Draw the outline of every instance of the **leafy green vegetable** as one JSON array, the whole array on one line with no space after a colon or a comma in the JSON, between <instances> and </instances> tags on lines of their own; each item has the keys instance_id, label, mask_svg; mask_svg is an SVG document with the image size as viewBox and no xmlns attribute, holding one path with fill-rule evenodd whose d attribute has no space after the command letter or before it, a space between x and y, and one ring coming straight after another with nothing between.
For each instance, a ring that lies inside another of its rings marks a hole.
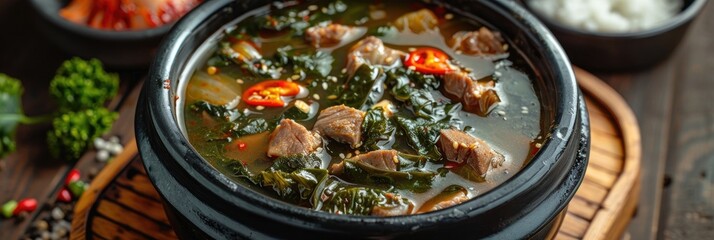
<instances>
[{"instance_id":1,"label":"leafy green vegetable","mask_svg":"<svg viewBox=\"0 0 714 240\"><path fill-rule=\"evenodd\" d=\"M384 76L381 72L381 68L371 66L367 64L362 64L356 71L353 77L349 79L338 100L341 104L358 109L365 110L378 101L382 96L380 91L373 91L373 88L382 84L378 80Z\"/></svg>"},{"instance_id":2,"label":"leafy green vegetable","mask_svg":"<svg viewBox=\"0 0 714 240\"><path fill-rule=\"evenodd\" d=\"M252 25L254 25L261 29L276 31L281 31L289 29L298 36L301 36L305 29L309 28L311 23L305 20L305 15L301 14L299 10L295 9L286 9L284 10L273 10L271 14L260 16L255 17Z\"/></svg>"},{"instance_id":3,"label":"leafy green vegetable","mask_svg":"<svg viewBox=\"0 0 714 240\"><path fill-rule=\"evenodd\" d=\"M299 154L297 155L285 156L275 159L272 166L267 170L271 171L275 171L292 172L299 169L312 168L320 168L322 161L317 155L313 154Z\"/></svg>"},{"instance_id":4,"label":"leafy green vegetable","mask_svg":"<svg viewBox=\"0 0 714 240\"><path fill-rule=\"evenodd\" d=\"M190 109L197 112L205 112L214 117L225 120L242 116L239 110L233 109L228 109L224 106L213 105L205 101L200 101L194 103L189 106Z\"/></svg>"},{"instance_id":5,"label":"leafy green vegetable","mask_svg":"<svg viewBox=\"0 0 714 240\"><path fill-rule=\"evenodd\" d=\"M294 73L303 73L311 75L319 75L325 77L331 72L334 59L331 54L320 51L313 53L296 54L292 47L280 48L277 51L275 56L276 62L285 66L292 65Z\"/></svg>"},{"instance_id":6,"label":"leafy green vegetable","mask_svg":"<svg viewBox=\"0 0 714 240\"><path fill-rule=\"evenodd\" d=\"M380 149L380 146L377 144L381 141L389 140L393 135L395 131L395 126L391 123L390 119L385 116L383 109L381 107L373 109L366 112L362 126L363 145L362 146L364 150L371 151Z\"/></svg>"},{"instance_id":7,"label":"leafy green vegetable","mask_svg":"<svg viewBox=\"0 0 714 240\"><path fill-rule=\"evenodd\" d=\"M427 161L428 161L427 157L424 156L408 154L400 152L399 154L398 152L399 164L399 169L402 171L407 171L420 169L424 167L426 162Z\"/></svg>"},{"instance_id":8,"label":"leafy green vegetable","mask_svg":"<svg viewBox=\"0 0 714 240\"><path fill-rule=\"evenodd\" d=\"M406 78L413 88L420 89L432 90L436 90L439 88L441 81L431 74L424 74L414 71L410 69L400 68L395 68L390 70L388 74L392 80L393 79Z\"/></svg>"},{"instance_id":9,"label":"leafy green vegetable","mask_svg":"<svg viewBox=\"0 0 714 240\"><path fill-rule=\"evenodd\" d=\"M320 183L326 179L329 174L326 169L301 169L288 173L281 171L264 171L256 176L257 181L261 187L270 188L279 196L285 200L300 201L310 200L315 189Z\"/></svg>"},{"instance_id":10,"label":"leafy green vegetable","mask_svg":"<svg viewBox=\"0 0 714 240\"><path fill-rule=\"evenodd\" d=\"M331 21L334 15L342 15L348 8L344 2L338 0L329 4L318 11L313 11L311 12L299 10L292 8L282 8L284 7L283 3L276 2L272 5L271 14L262 16L255 17L248 25L254 25L252 26L244 26L244 31L256 37L259 29L281 32L279 31L291 30L291 35L301 37L304 33L305 29L323 22Z\"/></svg>"},{"instance_id":11,"label":"leafy green vegetable","mask_svg":"<svg viewBox=\"0 0 714 240\"><path fill-rule=\"evenodd\" d=\"M263 118L251 118L244 115L236 109L227 109L226 107L222 106L213 105L204 101L200 101L190 105L189 107L192 111L201 112L205 112L214 117L219 121L223 130L222 132L236 138L260 133L274 130L282 119L288 118L297 121L309 120L310 116L306 113L293 106L289 108L279 116L271 120L267 120ZM227 136L224 134L217 135L210 131L209 132L207 138L214 141L219 140L226 140Z\"/></svg>"},{"instance_id":12,"label":"leafy green vegetable","mask_svg":"<svg viewBox=\"0 0 714 240\"><path fill-rule=\"evenodd\" d=\"M100 136L109 130L119 115L104 108L97 108L76 112L69 112L61 115L53 120L52 124L53 128L48 134L48 143L50 151L53 157L73 161L78 160L87 148L92 140Z\"/></svg>"},{"instance_id":13,"label":"leafy green vegetable","mask_svg":"<svg viewBox=\"0 0 714 240\"><path fill-rule=\"evenodd\" d=\"M349 185L338 180L329 179L321 194L314 194L315 197L319 197L325 201L318 199L312 199L319 202L313 206L316 210L340 214L363 215L368 215L372 214L375 208L390 209L409 209L411 204L408 199L402 197L395 193L375 188L361 186Z\"/></svg>"},{"instance_id":14,"label":"leafy green vegetable","mask_svg":"<svg viewBox=\"0 0 714 240\"><path fill-rule=\"evenodd\" d=\"M399 189L406 189L415 192L424 192L430 189L433 179L437 175L435 172L417 171L393 171L376 168L368 164L356 161L347 158L344 162L344 168L340 176L342 179L359 184L372 185L382 185L386 187L393 186Z\"/></svg>"},{"instance_id":15,"label":"leafy green vegetable","mask_svg":"<svg viewBox=\"0 0 714 240\"><path fill-rule=\"evenodd\" d=\"M61 112L74 111L98 107L101 107L106 101L111 99L117 94L119 82L117 75L108 73L104 70L101 62L97 59L85 60L76 57L64 62L59 68L54 78L50 83L50 94L58 101L59 107Z\"/></svg>"},{"instance_id":16,"label":"leafy green vegetable","mask_svg":"<svg viewBox=\"0 0 714 240\"><path fill-rule=\"evenodd\" d=\"M399 68L395 68L387 72L387 77L385 81L391 89L391 95L401 101L407 101L414 92L422 89L430 91L433 91L438 89L440 85L440 81L433 75L423 74L407 69Z\"/></svg>"},{"instance_id":17,"label":"leafy green vegetable","mask_svg":"<svg viewBox=\"0 0 714 240\"><path fill-rule=\"evenodd\" d=\"M254 179L254 176L247 167L247 166L244 162L231 159L227 159L223 157L220 153L214 151L209 154L203 153L204 157L213 157L219 159L218 163L222 165L226 169L227 169L231 176L244 179L248 181L253 184L257 184Z\"/></svg>"},{"instance_id":18,"label":"leafy green vegetable","mask_svg":"<svg viewBox=\"0 0 714 240\"><path fill-rule=\"evenodd\" d=\"M0 74L0 158L3 158L10 153L15 151L15 140L14 140L16 128L21 121L25 117L22 110L21 103L21 96L23 89L19 81L4 74Z\"/></svg>"},{"instance_id":19,"label":"leafy green vegetable","mask_svg":"<svg viewBox=\"0 0 714 240\"><path fill-rule=\"evenodd\" d=\"M441 121L437 122L426 120L422 118L410 119L402 117L397 117L397 123L407 140L408 145L414 149L419 154L426 157L431 161L437 161L441 159L441 155L436 145L439 135L439 130L449 128L450 125Z\"/></svg>"},{"instance_id":20,"label":"leafy green vegetable","mask_svg":"<svg viewBox=\"0 0 714 240\"><path fill-rule=\"evenodd\" d=\"M276 127L268 123L265 119L261 118L245 118L247 119L242 119L238 121L234 121L232 127L233 136L238 137L246 136L264 132L269 131Z\"/></svg>"},{"instance_id":21,"label":"leafy green vegetable","mask_svg":"<svg viewBox=\"0 0 714 240\"><path fill-rule=\"evenodd\" d=\"M16 129L19 124L31 124L44 121L44 118L34 118L24 115L21 104L21 96L23 92L23 88L20 81L4 74L0 73L0 158L3 158L14 151L16 147L15 140L14 140Z\"/></svg>"},{"instance_id":22,"label":"leafy green vegetable","mask_svg":"<svg viewBox=\"0 0 714 240\"><path fill-rule=\"evenodd\" d=\"M320 158L313 154L308 155L296 155L277 158L271 167L256 174L251 173L243 162L239 161L224 159L220 161L233 176L247 180L251 184L263 188L271 189L276 194L284 200L293 202L297 204L309 201L319 184L325 180L329 175L326 169L319 169L322 162Z\"/></svg>"},{"instance_id":23,"label":"leafy green vegetable","mask_svg":"<svg viewBox=\"0 0 714 240\"><path fill-rule=\"evenodd\" d=\"M295 121L300 121L309 120L310 118L310 114L304 112L295 106L292 106L282 113L275 121L276 123L281 121L283 119L291 119Z\"/></svg>"},{"instance_id":24,"label":"leafy green vegetable","mask_svg":"<svg viewBox=\"0 0 714 240\"><path fill-rule=\"evenodd\" d=\"M433 121L455 122L459 122L459 120L456 113L461 110L461 104L440 103L436 101L428 91L423 89L412 92L409 99L412 111L416 116Z\"/></svg>"}]
</instances>

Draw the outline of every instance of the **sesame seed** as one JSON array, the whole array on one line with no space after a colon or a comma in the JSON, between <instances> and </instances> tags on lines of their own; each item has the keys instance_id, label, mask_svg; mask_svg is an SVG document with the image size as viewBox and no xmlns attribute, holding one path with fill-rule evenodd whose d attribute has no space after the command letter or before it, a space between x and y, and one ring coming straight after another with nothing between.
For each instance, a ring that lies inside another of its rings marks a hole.
<instances>
[{"instance_id":1,"label":"sesame seed","mask_svg":"<svg viewBox=\"0 0 714 240\"><path fill-rule=\"evenodd\" d=\"M461 54L464 53L460 50L456 50L455 53L457 54Z\"/></svg>"},{"instance_id":2,"label":"sesame seed","mask_svg":"<svg viewBox=\"0 0 714 240\"><path fill-rule=\"evenodd\" d=\"M469 148L467 147L469 146L464 143L460 143L460 146L465 148Z\"/></svg>"},{"instance_id":3,"label":"sesame seed","mask_svg":"<svg viewBox=\"0 0 714 240\"><path fill-rule=\"evenodd\" d=\"M413 71L417 69L416 68L415 66L409 66L408 69Z\"/></svg>"},{"instance_id":4,"label":"sesame seed","mask_svg":"<svg viewBox=\"0 0 714 240\"><path fill-rule=\"evenodd\" d=\"M295 74L297 75L293 75L292 74L291 79L296 80L300 79L300 75L299 75Z\"/></svg>"},{"instance_id":5,"label":"sesame seed","mask_svg":"<svg viewBox=\"0 0 714 240\"><path fill-rule=\"evenodd\" d=\"M244 80L240 79L236 79L236 82L239 84L244 84Z\"/></svg>"},{"instance_id":6,"label":"sesame seed","mask_svg":"<svg viewBox=\"0 0 714 240\"><path fill-rule=\"evenodd\" d=\"M313 94L313 98L316 100L320 100L320 96L317 94Z\"/></svg>"},{"instance_id":7,"label":"sesame seed","mask_svg":"<svg viewBox=\"0 0 714 240\"><path fill-rule=\"evenodd\" d=\"M503 117L503 120L508 120L508 118L507 117Z\"/></svg>"},{"instance_id":8,"label":"sesame seed","mask_svg":"<svg viewBox=\"0 0 714 240\"><path fill-rule=\"evenodd\" d=\"M308 10L313 11L317 10L318 8L318 6L314 5L310 5L309 7L308 5Z\"/></svg>"},{"instance_id":9,"label":"sesame seed","mask_svg":"<svg viewBox=\"0 0 714 240\"><path fill-rule=\"evenodd\" d=\"M327 90L328 86L327 82L323 82L322 84L322 88L325 90Z\"/></svg>"},{"instance_id":10,"label":"sesame seed","mask_svg":"<svg viewBox=\"0 0 714 240\"><path fill-rule=\"evenodd\" d=\"M454 141L453 143L452 141L452 146L454 149L458 149L459 145L458 142Z\"/></svg>"},{"instance_id":11,"label":"sesame seed","mask_svg":"<svg viewBox=\"0 0 714 240\"><path fill-rule=\"evenodd\" d=\"M327 98L327 99L332 100L339 98L335 95L329 95Z\"/></svg>"},{"instance_id":12,"label":"sesame seed","mask_svg":"<svg viewBox=\"0 0 714 240\"><path fill-rule=\"evenodd\" d=\"M407 51L411 52L416 51L416 48L411 47L407 49L409 50Z\"/></svg>"},{"instance_id":13,"label":"sesame seed","mask_svg":"<svg viewBox=\"0 0 714 240\"><path fill-rule=\"evenodd\" d=\"M346 158L351 158L352 157L352 153L347 153Z\"/></svg>"},{"instance_id":14,"label":"sesame seed","mask_svg":"<svg viewBox=\"0 0 714 240\"><path fill-rule=\"evenodd\" d=\"M473 69L471 68L465 68L464 70L468 72L473 72Z\"/></svg>"},{"instance_id":15,"label":"sesame seed","mask_svg":"<svg viewBox=\"0 0 714 240\"><path fill-rule=\"evenodd\" d=\"M347 72L347 69L346 68L342 68L341 70L341 74L342 72L343 74Z\"/></svg>"},{"instance_id":16,"label":"sesame seed","mask_svg":"<svg viewBox=\"0 0 714 240\"><path fill-rule=\"evenodd\" d=\"M501 116L503 116L507 113L506 112L502 110L499 110L498 112L497 110L497 114Z\"/></svg>"},{"instance_id":17,"label":"sesame seed","mask_svg":"<svg viewBox=\"0 0 714 240\"><path fill-rule=\"evenodd\" d=\"M542 144L540 143L536 143L535 146L537 148L541 148L542 146Z\"/></svg>"},{"instance_id":18,"label":"sesame seed","mask_svg":"<svg viewBox=\"0 0 714 240\"><path fill-rule=\"evenodd\" d=\"M394 164L395 163L399 163L399 160L397 156L394 156L393 159Z\"/></svg>"},{"instance_id":19,"label":"sesame seed","mask_svg":"<svg viewBox=\"0 0 714 240\"><path fill-rule=\"evenodd\" d=\"M446 13L444 17L446 20L450 20L453 19L454 15L453 17L453 14L449 13L447 15Z\"/></svg>"},{"instance_id":20,"label":"sesame seed","mask_svg":"<svg viewBox=\"0 0 714 240\"><path fill-rule=\"evenodd\" d=\"M260 111L265 109L265 107L263 106L258 106L257 105L256 110Z\"/></svg>"},{"instance_id":21,"label":"sesame seed","mask_svg":"<svg viewBox=\"0 0 714 240\"><path fill-rule=\"evenodd\" d=\"M357 155L361 153L359 150L355 150L355 154Z\"/></svg>"},{"instance_id":22,"label":"sesame seed","mask_svg":"<svg viewBox=\"0 0 714 240\"><path fill-rule=\"evenodd\" d=\"M342 160L343 159L345 158L345 155L342 153L340 153L339 156Z\"/></svg>"}]
</instances>

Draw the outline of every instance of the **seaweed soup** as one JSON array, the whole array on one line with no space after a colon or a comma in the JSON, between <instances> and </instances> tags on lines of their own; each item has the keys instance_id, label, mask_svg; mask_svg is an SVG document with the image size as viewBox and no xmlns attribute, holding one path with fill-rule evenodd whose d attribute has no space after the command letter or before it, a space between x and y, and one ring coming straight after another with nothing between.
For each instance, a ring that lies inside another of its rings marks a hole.
<instances>
[{"instance_id":1,"label":"seaweed soup","mask_svg":"<svg viewBox=\"0 0 714 240\"><path fill-rule=\"evenodd\" d=\"M330 213L381 216L416 214L443 209L475 198L509 179L528 163L545 141L542 107L533 84L535 76L529 64L499 31L486 23L456 15L438 4L409 1L332 1L276 2L248 13L228 24L200 47L191 59L196 67L183 70L188 82L177 90L185 93L178 103L180 124L193 147L217 170L244 186L283 202Z\"/></svg>"}]
</instances>

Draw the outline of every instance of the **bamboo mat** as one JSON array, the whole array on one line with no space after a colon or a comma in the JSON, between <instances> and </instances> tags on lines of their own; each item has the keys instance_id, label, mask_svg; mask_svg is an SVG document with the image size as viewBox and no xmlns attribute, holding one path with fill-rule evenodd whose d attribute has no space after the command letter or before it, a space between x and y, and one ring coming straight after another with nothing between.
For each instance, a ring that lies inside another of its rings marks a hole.
<instances>
[{"instance_id":1,"label":"bamboo mat","mask_svg":"<svg viewBox=\"0 0 714 240\"><path fill-rule=\"evenodd\" d=\"M565 217L555 239L618 239L629 222L634 211L639 194L640 137L637 122L629 107L617 93L599 79L580 69L575 69L579 84L585 95L590 116L592 141L589 162L584 181L569 205ZM77 202L72 228L71 239L175 239L176 237L163 210L160 197L151 184L136 150L135 141L131 141L124 152L120 155L96 177L87 193Z\"/></svg>"}]
</instances>

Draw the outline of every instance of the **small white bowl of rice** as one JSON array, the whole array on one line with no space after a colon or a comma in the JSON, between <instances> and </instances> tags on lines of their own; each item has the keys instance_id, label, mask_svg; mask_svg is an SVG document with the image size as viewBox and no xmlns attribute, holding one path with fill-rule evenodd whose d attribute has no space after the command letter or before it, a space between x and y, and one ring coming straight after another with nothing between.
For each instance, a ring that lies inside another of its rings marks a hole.
<instances>
[{"instance_id":1,"label":"small white bowl of rice","mask_svg":"<svg viewBox=\"0 0 714 240\"><path fill-rule=\"evenodd\" d=\"M670 56L685 34L689 25L706 4L708 0L522 0L521 2L542 21L546 24L560 42L574 64L592 71L624 71L644 69L653 66Z\"/></svg>"}]
</instances>

